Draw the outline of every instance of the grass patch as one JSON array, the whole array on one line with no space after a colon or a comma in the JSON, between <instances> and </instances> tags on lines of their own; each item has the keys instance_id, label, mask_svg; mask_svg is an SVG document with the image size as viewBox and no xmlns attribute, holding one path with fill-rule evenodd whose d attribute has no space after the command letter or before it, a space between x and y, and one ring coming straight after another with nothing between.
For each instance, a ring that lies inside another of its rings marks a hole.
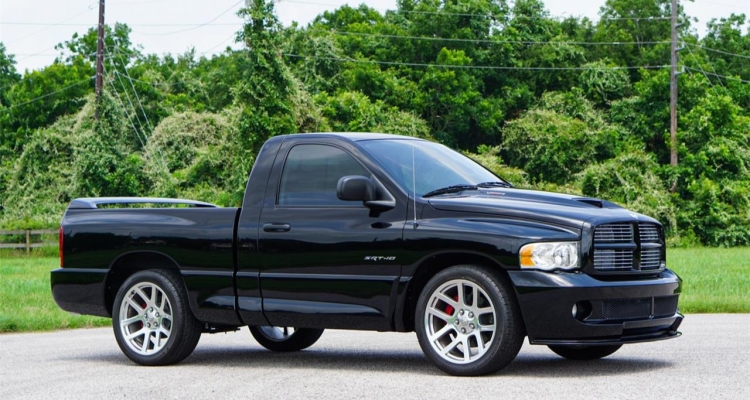
<instances>
[{"instance_id":1,"label":"grass patch","mask_svg":"<svg viewBox=\"0 0 750 400\"><path fill-rule=\"evenodd\" d=\"M58 257L58 249L57 245L52 246L48 246L30 249L28 257L25 249L0 249L0 264L5 260L3 259L11 258L15 258L32 257L36 258L43 257Z\"/></svg>"},{"instance_id":2,"label":"grass patch","mask_svg":"<svg viewBox=\"0 0 750 400\"><path fill-rule=\"evenodd\" d=\"M667 249L667 266L683 278L683 291L679 301L680 311L687 313L750 313L750 248L692 248L688 249Z\"/></svg>"},{"instance_id":3,"label":"grass patch","mask_svg":"<svg viewBox=\"0 0 750 400\"><path fill-rule=\"evenodd\" d=\"M75 316L61 310L54 301L51 294L50 281L50 271L60 265L57 258L49 258L28 257L10 258L3 255L0 259L0 332L46 331L60 329L105 326L111 325L110 319L87 316Z\"/></svg>"},{"instance_id":4,"label":"grass patch","mask_svg":"<svg viewBox=\"0 0 750 400\"><path fill-rule=\"evenodd\" d=\"M680 310L685 313L750 313L750 248L695 248L691 249L668 249L668 265L683 278L683 292L680 299ZM73 328L107 326L111 324L109 319L89 316L75 316L61 310L55 303L51 295L49 272L58 266L58 259L49 257L22 257L10 258L0 254L0 332L40 331Z\"/></svg>"}]
</instances>

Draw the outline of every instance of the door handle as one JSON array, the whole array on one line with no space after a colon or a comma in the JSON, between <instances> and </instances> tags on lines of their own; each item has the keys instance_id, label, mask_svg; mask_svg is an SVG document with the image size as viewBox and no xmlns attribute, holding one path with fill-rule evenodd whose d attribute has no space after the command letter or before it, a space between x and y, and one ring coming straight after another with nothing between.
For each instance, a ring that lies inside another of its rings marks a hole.
<instances>
[{"instance_id":1,"label":"door handle","mask_svg":"<svg viewBox=\"0 0 750 400\"><path fill-rule=\"evenodd\" d=\"M263 226L263 230L266 232L286 232L290 230L291 228L290 224L286 223L265 223Z\"/></svg>"}]
</instances>

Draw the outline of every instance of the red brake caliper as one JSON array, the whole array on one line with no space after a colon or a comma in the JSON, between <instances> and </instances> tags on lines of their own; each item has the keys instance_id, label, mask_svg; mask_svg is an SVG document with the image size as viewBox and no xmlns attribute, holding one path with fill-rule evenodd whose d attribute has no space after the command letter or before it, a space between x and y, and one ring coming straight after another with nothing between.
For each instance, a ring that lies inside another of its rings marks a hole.
<instances>
[{"instance_id":1,"label":"red brake caliper","mask_svg":"<svg viewBox=\"0 0 750 400\"><path fill-rule=\"evenodd\" d=\"M144 301L141 305L141 307L145 310L147 304ZM144 325L142 321L139 321L140 327L138 327L142 329ZM144 300L142 299L141 299L142 301Z\"/></svg>"},{"instance_id":2,"label":"red brake caliper","mask_svg":"<svg viewBox=\"0 0 750 400\"><path fill-rule=\"evenodd\" d=\"M452 316L455 310L454 307L449 304L447 304L445 310L446 314L450 315ZM454 300L458 301L458 296L457 293L454 297Z\"/></svg>"}]
</instances>

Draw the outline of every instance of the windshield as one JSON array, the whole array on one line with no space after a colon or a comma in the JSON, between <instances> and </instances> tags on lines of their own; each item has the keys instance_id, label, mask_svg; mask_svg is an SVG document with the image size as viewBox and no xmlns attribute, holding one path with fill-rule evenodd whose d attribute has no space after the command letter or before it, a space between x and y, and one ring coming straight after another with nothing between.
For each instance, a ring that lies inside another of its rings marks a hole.
<instances>
[{"instance_id":1,"label":"windshield","mask_svg":"<svg viewBox=\"0 0 750 400\"><path fill-rule=\"evenodd\" d=\"M440 144L419 140L368 140L359 142L384 168L397 183L409 193L413 193L416 187L416 195L421 196L434 190L456 185L476 185L481 183L502 180L472 160L453 150ZM412 183L412 165L415 165L416 185Z\"/></svg>"}]
</instances>

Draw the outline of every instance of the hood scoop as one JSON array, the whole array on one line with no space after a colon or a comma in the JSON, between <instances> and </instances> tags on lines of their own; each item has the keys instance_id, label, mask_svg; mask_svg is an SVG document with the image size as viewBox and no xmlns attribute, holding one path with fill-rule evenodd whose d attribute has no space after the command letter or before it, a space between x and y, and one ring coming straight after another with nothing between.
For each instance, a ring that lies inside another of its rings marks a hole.
<instances>
[{"instance_id":1,"label":"hood scoop","mask_svg":"<svg viewBox=\"0 0 750 400\"><path fill-rule=\"evenodd\" d=\"M572 199L598 208L603 208L604 204L602 200L601 199L591 198L576 198Z\"/></svg>"}]
</instances>

